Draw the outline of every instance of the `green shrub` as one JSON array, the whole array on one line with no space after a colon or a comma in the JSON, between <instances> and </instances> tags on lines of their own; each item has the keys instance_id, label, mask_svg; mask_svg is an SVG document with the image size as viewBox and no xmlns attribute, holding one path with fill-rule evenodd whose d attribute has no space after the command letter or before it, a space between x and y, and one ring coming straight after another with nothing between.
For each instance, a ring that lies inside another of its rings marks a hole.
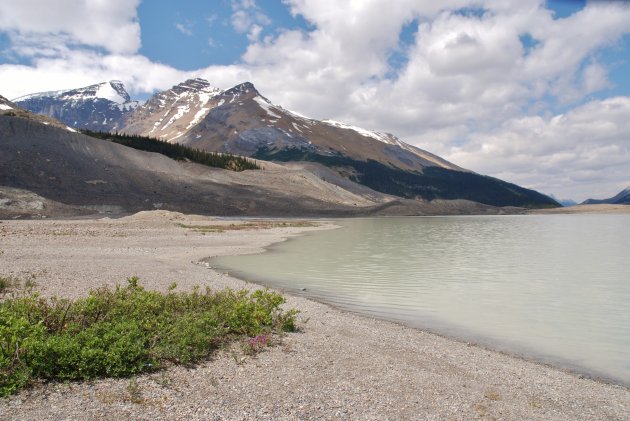
<instances>
[{"instance_id":1,"label":"green shrub","mask_svg":"<svg viewBox=\"0 0 630 421\"><path fill-rule=\"evenodd\" d=\"M254 292L227 290L212 292L209 288L202 292L197 288L188 293L175 293L172 286L167 294L145 290L135 277L129 279L127 287L103 288L92 291L87 297L73 301L54 297L47 300L36 293L0 302L0 396L6 396L28 385L32 379L55 380L80 380L107 376L124 377L161 368L170 363L191 364L206 358L222 344L260 335L295 330L296 310L282 311L281 306L286 301L281 295L267 290L259 290Z\"/></svg>"},{"instance_id":2,"label":"green shrub","mask_svg":"<svg viewBox=\"0 0 630 421\"><path fill-rule=\"evenodd\" d=\"M0 294L6 293L8 291L12 288L16 286L17 283L15 278L11 277L4 277L0 276Z\"/></svg>"}]
</instances>

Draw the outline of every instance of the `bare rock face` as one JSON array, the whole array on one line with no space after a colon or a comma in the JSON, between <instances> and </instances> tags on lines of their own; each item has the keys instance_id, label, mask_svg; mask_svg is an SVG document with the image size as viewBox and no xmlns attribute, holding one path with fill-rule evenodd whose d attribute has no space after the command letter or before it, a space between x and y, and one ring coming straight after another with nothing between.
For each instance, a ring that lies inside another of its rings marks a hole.
<instances>
[{"instance_id":1,"label":"bare rock face","mask_svg":"<svg viewBox=\"0 0 630 421\"><path fill-rule=\"evenodd\" d=\"M271 165L265 170L237 172L211 168L196 164L175 161L159 154L146 152L76 133L66 128L44 124L36 118L26 118L16 115L0 115L0 191L0 218L7 215L46 215L52 204L64 211L121 213L158 209L200 214L223 215L348 215L376 212L382 204L393 199L380 196L369 198L337 187L302 169L293 169Z\"/></svg>"},{"instance_id":2,"label":"bare rock face","mask_svg":"<svg viewBox=\"0 0 630 421\"><path fill-rule=\"evenodd\" d=\"M80 129L87 129L97 131L112 131L121 129L123 116L138 106L138 101L132 101L121 81L109 81L77 89L38 93L24 96L14 100L15 104L34 113L46 115L60 121L73 128Z\"/></svg>"},{"instance_id":3,"label":"bare rock face","mask_svg":"<svg viewBox=\"0 0 630 421\"><path fill-rule=\"evenodd\" d=\"M129 134L139 134L163 139L169 141L176 141L206 116L210 110L217 106L219 101L215 99L223 91L210 85L205 79L190 79L167 90L154 95L143 105L138 107L132 112L125 116L124 131Z\"/></svg>"},{"instance_id":4,"label":"bare rock face","mask_svg":"<svg viewBox=\"0 0 630 421\"><path fill-rule=\"evenodd\" d=\"M418 171L427 166L434 166L462 171L466 171L434 155L403 142L390 134L371 131L333 121L320 121L308 118L276 105L260 94L252 83L246 82L224 91L214 87L205 79L191 79L153 96L144 104L125 116L123 131L127 133L155 137L205 150L251 156L261 149L274 150L299 149L326 156L338 154L360 160L370 159L401 168Z\"/></svg>"},{"instance_id":5,"label":"bare rock face","mask_svg":"<svg viewBox=\"0 0 630 421\"><path fill-rule=\"evenodd\" d=\"M196 148L251 156L261 149L270 151L299 150L324 156L340 155L354 159L365 160L369 159L400 168L419 171L428 166L434 166L456 170L466 171L434 155L401 141L391 134L376 132L333 121L321 121L308 118L274 104L258 92L252 83L246 82L223 92L215 97L216 106L210 109L205 117L177 139L180 142Z\"/></svg>"},{"instance_id":6,"label":"bare rock face","mask_svg":"<svg viewBox=\"0 0 630 421\"><path fill-rule=\"evenodd\" d=\"M53 118L44 115L31 113L31 112L22 108L0 95L0 115L8 117L16 117L27 120L35 121L44 125L65 129L71 131L75 131L61 122Z\"/></svg>"}]
</instances>

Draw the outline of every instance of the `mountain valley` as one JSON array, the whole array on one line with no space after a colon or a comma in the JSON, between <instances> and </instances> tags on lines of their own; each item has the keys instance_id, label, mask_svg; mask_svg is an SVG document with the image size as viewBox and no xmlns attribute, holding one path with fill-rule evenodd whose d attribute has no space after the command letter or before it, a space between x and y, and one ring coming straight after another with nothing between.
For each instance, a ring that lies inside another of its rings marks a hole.
<instances>
[{"instance_id":1,"label":"mountain valley","mask_svg":"<svg viewBox=\"0 0 630 421\"><path fill-rule=\"evenodd\" d=\"M73 90L27 95L11 102L5 99L0 119L3 154L1 160L0 185L32 192L63 204L119 213L156 208L220 215L332 215L492 213L516 211L515 207L524 208L556 207L558 203L543 194L461 168L435 155L403 142L391 134L371 131L334 121L311 119L273 104L247 82L224 91L214 87L202 79L191 79L154 95L142 105L132 101L121 82L113 81ZM152 137L197 150L254 158L263 169L238 172L207 168L191 162L175 161L153 153L131 149L77 133L77 129Z\"/></svg>"}]
</instances>

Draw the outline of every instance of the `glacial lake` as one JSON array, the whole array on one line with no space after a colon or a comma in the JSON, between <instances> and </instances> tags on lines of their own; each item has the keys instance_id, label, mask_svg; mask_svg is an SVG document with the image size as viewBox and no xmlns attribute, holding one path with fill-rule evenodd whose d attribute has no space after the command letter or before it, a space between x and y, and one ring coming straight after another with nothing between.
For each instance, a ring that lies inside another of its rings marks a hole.
<instances>
[{"instance_id":1,"label":"glacial lake","mask_svg":"<svg viewBox=\"0 0 630 421\"><path fill-rule=\"evenodd\" d=\"M263 254L212 258L211 265L240 278L306 296L340 308L432 331L594 376L630 385L630 214L613 215L548 215L373 218L337 220L339 229L309 233L272 246Z\"/></svg>"}]
</instances>

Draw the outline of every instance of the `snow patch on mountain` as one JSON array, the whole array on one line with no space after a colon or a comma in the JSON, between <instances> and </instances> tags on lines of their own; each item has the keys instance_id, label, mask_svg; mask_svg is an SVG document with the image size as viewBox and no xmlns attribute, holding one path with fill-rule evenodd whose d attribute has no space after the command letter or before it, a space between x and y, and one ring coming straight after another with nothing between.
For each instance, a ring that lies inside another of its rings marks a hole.
<instances>
[{"instance_id":1,"label":"snow patch on mountain","mask_svg":"<svg viewBox=\"0 0 630 421\"><path fill-rule=\"evenodd\" d=\"M0 110L9 110L13 109L13 108L5 104L0 104Z\"/></svg>"},{"instance_id":2,"label":"snow patch on mountain","mask_svg":"<svg viewBox=\"0 0 630 421\"><path fill-rule=\"evenodd\" d=\"M179 106L177 107L177 111L162 128L162 131L166 129L177 120L184 116L190 110L190 106L189 105L185 105L183 106Z\"/></svg>"},{"instance_id":3,"label":"snow patch on mountain","mask_svg":"<svg viewBox=\"0 0 630 421\"><path fill-rule=\"evenodd\" d=\"M11 101L16 102L20 102L32 99L37 99L46 97L55 98L56 98L60 96L65 92L69 92L66 90L60 90L56 91L49 91L29 94L15 98Z\"/></svg>"},{"instance_id":4,"label":"snow patch on mountain","mask_svg":"<svg viewBox=\"0 0 630 421\"><path fill-rule=\"evenodd\" d=\"M186 130L190 129L201 121L201 119L207 115L210 109L211 108L203 107L197 112L191 121L186 128Z\"/></svg>"},{"instance_id":5,"label":"snow patch on mountain","mask_svg":"<svg viewBox=\"0 0 630 421\"><path fill-rule=\"evenodd\" d=\"M68 126L107 131L120 129L124 116L138 106L138 101L132 101L122 82L113 80L75 89L43 92L23 96L16 99L17 105L33 113L46 115L59 120Z\"/></svg>"},{"instance_id":6,"label":"snow patch on mountain","mask_svg":"<svg viewBox=\"0 0 630 421\"><path fill-rule=\"evenodd\" d=\"M267 112L267 114L276 119L280 119L282 117L275 113L271 110L272 107L276 108L270 102L259 96L257 96L253 98L256 103Z\"/></svg>"},{"instance_id":7,"label":"snow patch on mountain","mask_svg":"<svg viewBox=\"0 0 630 421\"><path fill-rule=\"evenodd\" d=\"M348 125L348 124L333 120L323 120L322 122L331 126L354 131L364 136L369 137L384 143L389 144L393 144L392 136L386 133L377 132L364 129L356 126Z\"/></svg>"},{"instance_id":8,"label":"snow patch on mountain","mask_svg":"<svg viewBox=\"0 0 630 421\"><path fill-rule=\"evenodd\" d=\"M280 107L282 110L292 115L292 116L302 120L304 120L308 123L312 123L313 121L314 120L301 114L297 112L284 108L285 107Z\"/></svg>"},{"instance_id":9,"label":"snow patch on mountain","mask_svg":"<svg viewBox=\"0 0 630 421\"><path fill-rule=\"evenodd\" d=\"M293 125L294 129L301 133L302 133L302 131L298 125L294 122L292 122L292 127Z\"/></svg>"},{"instance_id":10,"label":"snow patch on mountain","mask_svg":"<svg viewBox=\"0 0 630 421\"><path fill-rule=\"evenodd\" d=\"M88 86L83 88L43 92L26 95L15 99L14 102L20 102L28 100L47 98L74 102L98 99L104 99L120 105L126 104L127 108L133 108L138 105L137 100L132 102L121 81L110 81Z\"/></svg>"},{"instance_id":11,"label":"snow patch on mountain","mask_svg":"<svg viewBox=\"0 0 630 421\"><path fill-rule=\"evenodd\" d=\"M103 83L97 88L95 92L94 97L99 98L106 99L121 105L129 101L129 96L125 97L121 94L120 89L114 89L114 81L107 83Z\"/></svg>"}]
</instances>

